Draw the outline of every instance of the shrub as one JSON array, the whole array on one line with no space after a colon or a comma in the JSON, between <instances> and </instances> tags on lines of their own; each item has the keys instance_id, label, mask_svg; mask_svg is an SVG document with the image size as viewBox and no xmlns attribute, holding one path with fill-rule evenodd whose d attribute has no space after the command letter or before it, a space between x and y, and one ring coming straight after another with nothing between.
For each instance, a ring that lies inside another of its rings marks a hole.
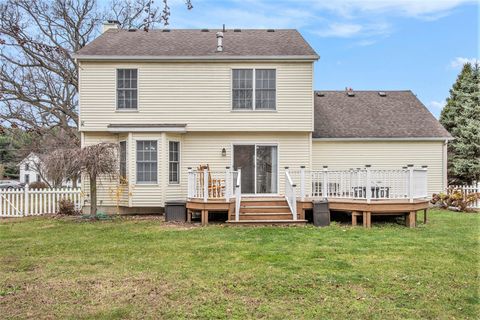
<instances>
[{"instance_id":1,"label":"shrub","mask_svg":"<svg viewBox=\"0 0 480 320\"><path fill-rule=\"evenodd\" d=\"M29 188L32 189L44 189L48 188L48 186L45 182L37 181L35 182L33 182L29 184Z\"/></svg>"},{"instance_id":2,"label":"shrub","mask_svg":"<svg viewBox=\"0 0 480 320\"><path fill-rule=\"evenodd\" d=\"M480 199L480 193L463 194L461 190L455 189L448 193L449 194L443 193L437 194L433 194L432 198L430 202L433 204L438 206L442 208L457 211L469 211L469 207L478 199Z\"/></svg>"},{"instance_id":3,"label":"shrub","mask_svg":"<svg viewBox=\"0 0 480 320\"><path fill-rule=\"evenodd\" d=\"M75 210L75 206L73 202L69 199L62 199L58 202L59 206L58 214L67 215L74 215L79 213Z\"/></svg>"}]
</instances>

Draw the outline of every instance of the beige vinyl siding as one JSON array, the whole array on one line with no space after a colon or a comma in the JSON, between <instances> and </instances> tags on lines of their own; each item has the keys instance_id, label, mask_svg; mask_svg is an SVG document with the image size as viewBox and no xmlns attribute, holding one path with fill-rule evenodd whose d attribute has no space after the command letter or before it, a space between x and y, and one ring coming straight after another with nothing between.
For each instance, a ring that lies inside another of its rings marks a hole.
<instances>
[{"instance_id":1,"label":"beige vinyl siding","mask_svg":"<svg viewBox=\"0 0 480 320\"><path fill-rule=\"evenodd\" d=\"M274 144L278 146L279 180L280 193L284 193L284 166L298 169L302 165L308 166L310 159L310 133L230 133L226 132L214 133L197 132L184 134L150 133L130 133L127 137L127 161L129 181L128 198L121 201L121 206L140 207L159 207L164 206L165 201L174 200L185 200L187 196L187 173L188 167L196 168L201 164L208 164L212 171L219 172L223 175L226 166L232 166L232 148L235 143L245 143ZM154 184L136 184L136 144L137 140L156 140L158 144L158 182ZM169 184L168 177L168 141L180 141L180 184ZM115 202L110 193L116 186L117 181L103 181L98 187L98 195L103 205L114 206ZM103 141L117 142L121 140L121 136L107 133L95 133L83 132L85 146ZM83 184L84 190L88 190L88 182L85 178ZM226 157L221 154L222 148L226 148Z\"/></svg>"},{"instance_id":2,"label":"beige vinyl siding","mask_svg":"<svg viewBox=\"0 0 480 320\"><path fill-rule=\"evenodd\" d=\"M196 62L149 62L128 63L116 62L82 62L80 66L80 109L81 131L105 131L108 124L149 124L154 123L187 124L187 131L313 131L313 100L312 96L313 84L313 64L309 62ZM232 68L276 68L277 87L276 92L277 98L276 111L232 111ZM116 111L116 68L138 68L138 111Z\"/></svg>"},{"instance_id":3,"label":"beige vinyl siding","mask_svg":"<svg viewBox=\"0 0 480 320\"><path fill-rule=\"evenodd\" d=\"M440 141L393 141L389 142L383 141L354 141L344 142L338 141L327 142L313 141L312 160L312 167L315 169L321 169L325 164L331 169L348 169L352 168L363 167L367 164L371 164L372 168L393 169L397 169L408 164L413 164L417 167L424 165L428 165L428 190L430 194L442 191L444 187L444 182L446 175L446 168L443 155L444 149L444 143Z\"/></svg>"}]
</instances>

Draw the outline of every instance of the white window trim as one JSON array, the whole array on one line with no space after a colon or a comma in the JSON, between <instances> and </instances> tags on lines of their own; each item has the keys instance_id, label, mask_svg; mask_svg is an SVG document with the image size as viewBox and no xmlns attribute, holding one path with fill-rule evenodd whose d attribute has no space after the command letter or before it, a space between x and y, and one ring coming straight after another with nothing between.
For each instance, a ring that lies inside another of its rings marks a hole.
<instances>
[{"instance_id":1,"label":"white window trim","mask_svg":"<svg viewBox=\"0 0 480 320\"><path fill-rule=\"evenodd\" d=\"M126 113L132 113L139 112L140 104L140 87L139 83L140 75L140 70L139 68L131 67L122 67L120 68L116 68L115 71L115 104L114 109L115 107L115 112ZM133 109L124 108L119 110L118 105L118 70L137 70L137 108Z\"/></svg>"},{"instance_id":2,"label":"white window trim","mask_svg":"<svg viewBox=\"0 0 480 320\"><path fill-rule=\"evenodd\" d=\"M231 112L267 112L265 113L277 112L278 102L278 96L277 91L278 83L277 79L278 71L277 67L232 67L230 71L230 98ZM275 109L258 109L257 111L256 104L256 69L267 70L275 70ZM252 79L252 109L233 109L233 70L253 70Z\"/></svg>"},{"instance_id":3,"label":"white window trim","mask_svg":"<svg viewBox=\"0 0 480 320\"><path fill-rule=\"evenodd\" d=\"M159 145L160 147L160 141L157 139L150 139L144 138L146 139L134 139L135 165L135 184L141 186L156 186L160 185L160 173L159 169L160 159L159 160L160 154L160 150ZM155 141L157 144L157 181L155 182L152 181L148 182L138 182L137 160L137 142L139 142L140 141Z\"/></svg>"},{"instance_id":4,"label":"white window trim","mask_svg":"<svg viewBox=\"0 0 480 320\"><path fill-rule=\"evenodd\" d=\"M125 183L125 184L129 184L129 159L128 148L129 150L128 141L126 140L120 140L119 143L119 167L120 165L121 159L121 146L120 148L121 143L125 143L125 158L126 156L125 163L125 175L124 179L126 180ZM118 173L120 173L120 178L121 176L121 172ZM120 167L119 168L119 172L120 171ZM120 183L122 182L120 181L119 181Z\"/></svg>"},{"instance_id":5,"label":"white window trim","mask_svg":"<svg viewBox=\"0 0 480 320\"><path fill-rule=\"evenodd\" d=\"M168 152L167 156L168 174L168 185L175 186L176 186L180 185L181 177L181 158L182 160L181 153L181 148L182 146L180 141L178 140L167 140L168 145L167 152ZM178 181L176 182L170 182L170 157L170 142L177 142L178 144L178 171L177 175Z\"/></svg>"},{"instance_id":6,"label":"white window trim","mask_svg":"<svg viewBox=\"0 0 480 320\"><path fill-rule=\"evenodd\" d=\"M256 164L257 150L257 146L273 146L277 147L277 169L276 167L277 175L277 193L257 193L256 177L257 173L257 169L255 164L254 172L255 180L254 187L255 193L251 194L241 194L246 195L254 197L269 196L275 196L280 194L280 154L280 142L253 142L243 141L239 141L234 141L230 143L231 153L231 157L230 166L233 171L234 165L234 145L254 145L255 151L255 162Z\"/></svg>"}]
</instances>

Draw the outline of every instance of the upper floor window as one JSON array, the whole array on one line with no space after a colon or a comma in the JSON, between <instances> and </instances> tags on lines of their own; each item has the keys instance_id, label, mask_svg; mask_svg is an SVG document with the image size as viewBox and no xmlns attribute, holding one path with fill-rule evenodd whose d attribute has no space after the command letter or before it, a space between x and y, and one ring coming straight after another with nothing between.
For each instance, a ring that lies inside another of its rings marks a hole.
<instances>
[{"instance_id":1,"label":"upper floor window","mask_svg":"<svg viewBox=\"0 0 480 320\"><path fill-rule=\"evenodd\" d=\"M169 183L179 183L179 162L180 158L179 156L180 152L179 148L180 144L178 141L170 141L169 144Z\"/></svg>"},{"instance_id":2,"label":"upper floor window","mask_svg":"<svg viewBox=\"0 0 480 320\"><path fill-rule=\"evenodd\" d=\"M26 164L25 165L25 170L28 171L30 170L30 167L28 163Z\"/></svg>"},{"instance_id":3,"label":"upper floor window","mask_svg":"<svg viewBox=\"0 0 480 320\"><path fill-rule=\"evenodd\" d=\"M276 110L276 69L233 69L232 78L232 108L235 110Z\"/></svg>"},{"instance_id":4,"label":"upper floor window","mask_svg":"<svg viewBox=\"0 0 480 320\"><path fill-rule=\"evenodd\" d=\"M119 150L119 163L120 183L126 183L127 181L127 154L126 141L120 141Z\"/></svg>"},{"instance_id":5,"label":"upper floor window","mask_svg":"<svg viewBox=\"0 0 480 320\"><path fill-rule=\"evenodd\" d=\"M137 141L136 161L137 171L137 183L157 183L157 141Z\"/></svg>"},{"instance_id":6,"label":"upper floor window","mask_svg":"<svg viewBox=\"0 0 480 320\"><path fill-rule=\"evenodd\" d=\"M138 74L137 69L117 69L117 109L122 110L128 110L137 109L138 105Z\"/></svg>"}]
</instances>

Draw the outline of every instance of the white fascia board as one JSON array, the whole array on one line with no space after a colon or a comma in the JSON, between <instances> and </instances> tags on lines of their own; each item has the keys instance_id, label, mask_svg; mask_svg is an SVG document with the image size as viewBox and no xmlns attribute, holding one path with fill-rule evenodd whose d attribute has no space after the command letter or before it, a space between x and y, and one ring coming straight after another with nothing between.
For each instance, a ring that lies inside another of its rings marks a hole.
<instances>
[{"instance_id":1,"label":"white fascia board","mask_svg":"<svg viewBox=\"0 0 480 320\"><path fill-rule=\"evenodd\" d=\"M107 132L118 133L139 132L169 132L186 133L187 131L185 127L167 127L163 128L157 127L117 127L113 128L107 128Z\"/></svg>"},{"instance_id":2,"label":"white fascia board","mask_svg":"<svg viewBox=\"0 0 480 320\"><path fill-rule=\"evenodd\" d=\"M117 61L185 61L241 61L245 60L254 61L263 61L267 60L284 61L315 61L319 59L319 56L314 55L300 56L136 56L94 55L76 55L72 56L77 60L82 61L108 61L112 60Z\"/></svg>"},{"instance_id":3,"label":"white fascia board","mask_svg":"<svg viewBox=\"0 0 480 320\"><path fill-rule=\"evenodd\" d=\"M332 142L339 141L337 142L348 141L441 141L452 140L455 138L449 137L394 137L390 138L384 137L379 138L371 137L367 137L363 138L359 137L360 138L312 138L313 141L324 142Z\"/></svg>"}]
</instances>

